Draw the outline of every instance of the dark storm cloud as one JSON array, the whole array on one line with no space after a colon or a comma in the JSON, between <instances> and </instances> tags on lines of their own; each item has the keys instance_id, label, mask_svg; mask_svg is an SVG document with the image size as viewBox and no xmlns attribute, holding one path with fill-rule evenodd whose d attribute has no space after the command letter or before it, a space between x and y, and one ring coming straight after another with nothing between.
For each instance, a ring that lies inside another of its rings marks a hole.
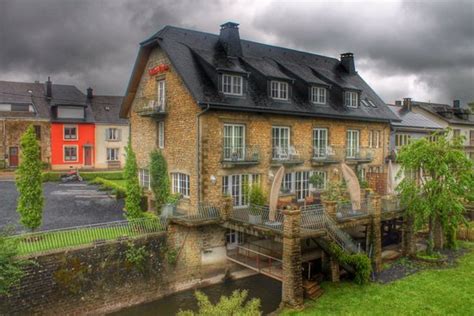
<instances>
[{"instance_id":1,"label":"dark storm cloud","mask_svg":"<svg viewBox=\"0 0 474 316\"><path fill-rule=\"evenodd\" d=\"M351 2L301 2L235 1L225 0L211 1L187 0L183 1L163 0L68 1L54 0L18 1L0 0L0 79L19 80L44 80L50 74L55 82L67 82L78 85L82 90L90 84L100 93L123 93L138 49L138 43L168 24L197 29L217 33L219 24L228 20L241 22L241 37L273 44L282 45L337 57L341 52L350 51L355 52L357 66L360 72L387 102L406 96L448 102L455 97L467 102L474 99L474 2L375 2L371 3Z\"/></svg>"}]
</instances>

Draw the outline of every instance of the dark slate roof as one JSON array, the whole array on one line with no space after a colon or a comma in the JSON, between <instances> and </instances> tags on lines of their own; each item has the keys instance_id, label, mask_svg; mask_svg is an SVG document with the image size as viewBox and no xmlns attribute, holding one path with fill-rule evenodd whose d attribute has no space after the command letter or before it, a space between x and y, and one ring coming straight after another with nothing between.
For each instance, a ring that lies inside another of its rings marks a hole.
<instances>
[{"instance_id":1,"label":"dark slate roof","mask_svg":"<svg viewBox=\"0 0 474 316\"><path fill-rule=\"evenodd\" d=\"M458 109L453 108L453 106L446 104L434 103L428 102L412 101L412 104L421 108L437 116L447 122L451 124L471 125L474 126L474 114L469 114L470 110L466 108L462 107Z\"/></svg>"},{"instance_id":2,"label":"dark slate roof","mask_svg":"<svg viewBox=\"0 0 474 316\"><path fill-rule=\"evenodd\" d=\"M128 124L128 120L119 117L120 106L124 97L114 96L94 95L90 101L93 109L94 117L96 123L124 124Z\"/></svg>"},{"instance_id":3,"label":"dark slate roof","mask_svg":"<svg viewBox=\"0 0 474 316\"><path fill-rule=\"evenodd\" d=\"M0 81L0 103L15 104L33 104L36 113L28 112L0 112L0 117L16 117L48 119L50 118L49 106L44 97L44 85L39 83L14 82L10 81ZM32 91L31 96L28 91Z\"/></svg>"},{"instance_id":4,"label":"dark slate roof","mask_svg":"<svg viewBox=\"0 0 474 316\"><path fill-rule=\"evenodd\" d=\"M219 35L206 33L169 26L168 25L146 41L142 42L122 106L121 116L126 117L138 87L140 77L143 72L151 50L158 45L165 51L172 64L199 105L219 109L242 111L269 112L290 115L328 117L363 120L384 121L398 120L397 116L390 110L383 101L358 74L350 75L344 70L338 59L244 40L240 40L243 55L237 58L226 56L223 46L219 43ZM267 96L266 81L271 78L277 78L291 81L296 80L304 84L321 84L338 87L341 95L340 101L334 101L325 106L316 106L310 103L308 98L295 89L292 98L287 102L276 101ZM219 69L226 69L237 72L250 73L247 98L229 97L219 93L216 80ZM370 99L376 107L361 105L357 110L342 106L342 93L343 89L353 89L361 92L361 99Z\"/></svg>"},{"instance_id":5,"label":"dark slate roof","mask_svg":"<svg viewBox=\"0 0 474 316\"><path fill-rule=\"evenodd\" d=\"M404 128L411 129L409 128L434 130L435 129L442 129L443 127L434 121L427 117L419 113L412 112L407 110L401 106L392 105L388 105L389 109L393 111L401 120L400 122L391 122L392 126L399 128Z\"/></svg>"}]
</instances>

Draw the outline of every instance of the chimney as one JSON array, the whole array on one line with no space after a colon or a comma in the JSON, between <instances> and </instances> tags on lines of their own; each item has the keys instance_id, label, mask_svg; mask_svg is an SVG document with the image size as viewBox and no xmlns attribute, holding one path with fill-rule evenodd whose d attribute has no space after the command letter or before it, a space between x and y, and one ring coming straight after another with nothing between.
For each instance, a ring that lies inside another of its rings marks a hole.
<instances>
[{"instance_id":1,"label":"chimney","mask_svg":"<svg viewBox=\"0 0 474 316\"><path fill-rule=\"evenodd\" d=\"M90 86L88 89L87 87L87 99L92 99L93 97L93 90Z\"/></svg>"},{"instance_id":2,"label":"chimney","mask_svg":"<svg viewBox=\"0 0 474 316\"><path fill-rule=\"evenodd\" d=\"M223 47L226 52L227 56L236 57L242 56L242 50L240 41L239 28L238 29L239 24L232 22L228 22L221 25L219 40Z\"/></svg>"},{"instance_id":3,"label":"chimney","mask_svg":"<svg viewBox=\"0 0 474 316\"><path fill-rule=\"evenodd\" d=\"M460 100L453 100L453 108L456 109L460 109Z\"/></svg>"},{"instance_id":4,"label":"chimney","mask_svg":"<svg viewBox=\"0 0 474 316\"><path fill-rule=\"evenodd\" d=\"M45 84L46 84L46 97L51 98L52 98L52 81L51 83L50 78L48 75L48 79Z\"/></svg>"},{"instance_id":5,"label":"chimney","mask_svg":"<svg viewBox=\"0 0 474 316\"><path fill-rule=\"evenodd\" d=\"M402 106L402 101L400 100L396 100L395 103L396 106Z\"/></svg>"},{"instance_id":6,"label":"chimney","mask_svg":"<svg viewBox=\"0 0 474 316\"><path fill-rule=\"evenodd\" d=\"M409 111L413 110L412 109L412 102L411 98L404 98L403 101L403 108Z\"/></svg>"},{"instance_id":7,"label":"chimney","mask_svg":"<svg viewBox=\"0 0 474 316\"><path fill-rule=\"evenodd\" d=\"M352 75L356 74L354 59L353 53L348 52L340 55L341 63L344 68L348 74Z\"/></svg>"}]
</instances>

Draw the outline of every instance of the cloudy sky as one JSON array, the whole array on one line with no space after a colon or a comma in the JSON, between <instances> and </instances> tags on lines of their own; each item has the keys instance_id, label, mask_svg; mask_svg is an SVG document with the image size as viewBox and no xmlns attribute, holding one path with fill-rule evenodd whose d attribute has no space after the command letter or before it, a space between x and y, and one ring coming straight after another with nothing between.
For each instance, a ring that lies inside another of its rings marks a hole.
<instances>
[{"instance_id":1,"label":"cloudy sky","mask_svg":"<svg viewBox=\"0 0 474 316\"><path fill-rule=\"evenodd\" d=\"M202 0L109 0L105 1L39 0L0 0L0 80L26 81L45 80L49 74L54 82L76 84L81 90L91 85L99 94L124 94L138 49L138 43L167 24L218 33L220 24L227 21L239 22L241 38L337 57L343 52L350 51L355 54L357 70L387 103L405 97L434 102L451 102L456 98L464 102L474 101L474 1L338 1Z\"/></svg>"}]
</instances>

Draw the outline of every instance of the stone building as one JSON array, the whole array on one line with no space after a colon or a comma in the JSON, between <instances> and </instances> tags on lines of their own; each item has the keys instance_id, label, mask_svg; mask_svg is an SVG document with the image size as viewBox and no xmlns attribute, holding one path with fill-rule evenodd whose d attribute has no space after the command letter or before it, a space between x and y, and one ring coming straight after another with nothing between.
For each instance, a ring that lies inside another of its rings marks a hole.
<instances>
[{"instance_id":1,"label":"stone building","mask_svg":"<svg viewBox=\"0 0 474 316\"><path fill-rule=\"evenodd\" d=\"M49 107L44 98L44 86L38 82L31 83L0 81L0 168L13 168L17 167L20 161L20 140L21 136L31 124L33 125L41 147L41 159L46 164L50 164L51 160L50 137L50 116Z\"/></svg>"}]
</instances>

